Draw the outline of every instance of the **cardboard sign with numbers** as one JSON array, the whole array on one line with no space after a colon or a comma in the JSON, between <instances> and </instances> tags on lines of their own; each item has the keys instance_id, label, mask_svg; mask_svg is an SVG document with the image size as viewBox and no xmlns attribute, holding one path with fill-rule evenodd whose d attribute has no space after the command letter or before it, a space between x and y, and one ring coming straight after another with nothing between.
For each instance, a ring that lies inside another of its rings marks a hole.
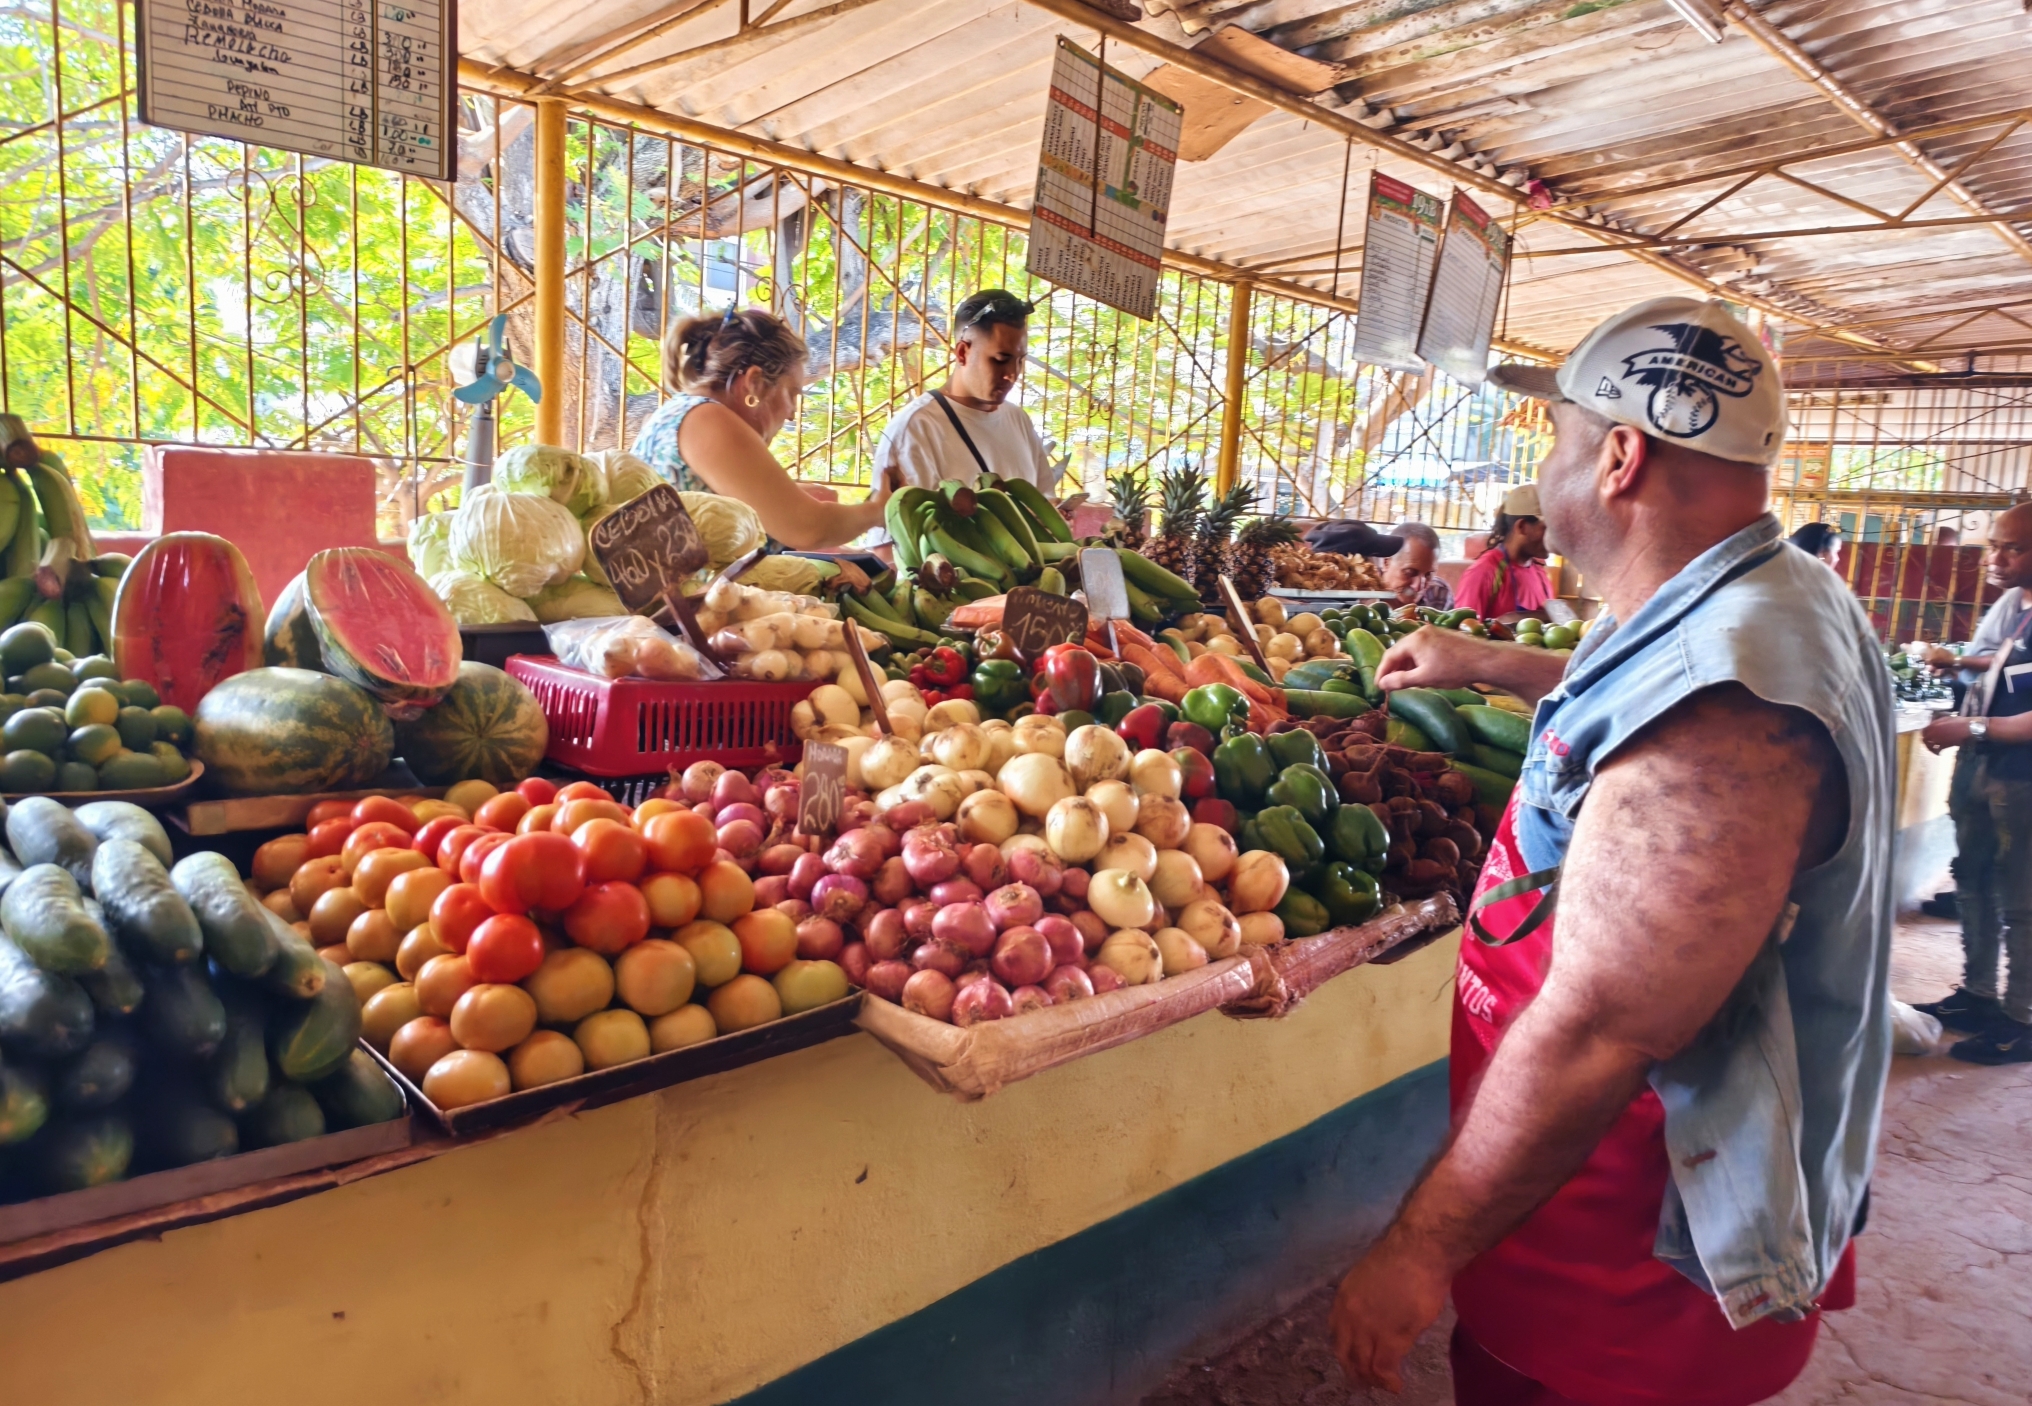
<instances>
[{"instance_id":1,"label":"cardboard sign with numbers","mask_svg":"<svg viewBox=\"0 0 2032 1406\"><path fill-rule=\"evenodd\" d=\"M1031 587L1016 587L1006 594L1002 631L1025 659L1034 659L1052 645L1082 641L1087 633L1089 616L1087 606L1081 602L1043 592Z\"/></svg>"},{"instance_id":2,"label":"cardboard sign with numbers","mask_svg":"<svg viewBox=\"0 0 2032 1406\"><path fill-rule=\"evenodd\" d=\"M625 606L633 613L647 613L657 608L666 592L675 593L680 582L707 564L709 553L676 488L661 483L598 521L588 536L590 547Z\"/></svg>"},{"instance_id":3,"label":"cardboard sign with numbers","mask_svg":"<svg viewBox=\"0 0 2032 1406\"><path fill-rule=\"evenodd\" d=\"M797 832L821 836L833 827L839 818L844 802L847 755L844 747L834 744L812 741L804 745Z\"/></svg>"}]
</instances>

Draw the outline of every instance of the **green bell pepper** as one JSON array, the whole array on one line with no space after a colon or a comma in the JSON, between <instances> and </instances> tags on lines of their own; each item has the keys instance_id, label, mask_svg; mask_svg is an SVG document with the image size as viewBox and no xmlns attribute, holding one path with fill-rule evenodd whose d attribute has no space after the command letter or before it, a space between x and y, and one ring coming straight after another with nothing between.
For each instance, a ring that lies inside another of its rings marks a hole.
<instances>
[{"instance_id":1,"label":"green bell pepper","mask_svg":"<svg viewBox=\"0 0 2032 1406\"><path fill-rule=\"evenodd\" d=\"M1284 859L1293 871L1318 863L1324 858L1325 847L1317 832L1300 811L1288 805L1273 805L1258 813L1253 823L1264 848Z\"/></svg>"},{"instance_id":2,"label":"green bell pepper","mask_svg":"<svg viewBox=\"0 0 2032 1406\"><path fill-rule=\"evenodd\" d=\"M1295 809L1315 828L1323 830L1340 806L1338 791L1329 775L1319 768L1302 763L1286 766L1264 796L1270 806L1289 806Z\"/></svg>"},{"instance_id":3,"label":"green bell pepper","mask_svg":"<svg viewBox=\"0 0 2032 1406\"><path fill-rule=\"evenodd\" d=\"M1207 728L1209 732L1218 733L1238 712L1247 715L1248 699L1237 689L1225 683L1195 687L1186 693L1182 706L1184 719Z\"/></svg>"},{"instance_id":4,"label":"green bell pepper","mask_svg":"<svg viewBox=\"0 0 2032 1406\"><path fill-rule=\"evenodd\" d=\"M1364 922L1381 909L1381 893L1376 877L1347 863L1327 864L1319 886L1312 890L1326 908L1336 926L1352 925Z\"/></svg>"},{"instance_id":5,"label":"green bell pepper","mask_svg":"<svg viewBox=\"0 0 2032 1406\"><path fill-rule=\"evenodd\" d=\"M1314 767L1322 771L1326 769L1326 759L1316 736L1307 729L1298 728L1287 731L1271 734L1267 739L1268 748L1279 769L1301 764Z\"/></svg>"},{"instance_id":6,"label":"green bell pepper","mask_svg":"<svg viewBox=\"0 0 2032 1406\"><path fill-rule=\"evenodd\" d=\"M1097 723L1110 729L1115 728L1121 721L1139 702L1137 695L1124 691L1111 691L1103 694L1094 712Z\"/></svg>"},{"instance_id":7,"label":"green bell pepper","mask_svg":"<svg viewBox=\"0 0 2032 1406\"><path fill-rule=\"evenodd\" d=\"M1217 794L1242 809L1253 809L1261 804L1264 793L1276 778L1278 768L1263 738L1254 734L1243 734L1220 743L1213 754Z\"/></svg>"},{"instance_id":8,"label":"green bell pepper","mask_svg":"<svg viewBox=\"0 0 2032 1406\"><path fill-rule=\"evenodd\" d=\"M1003 716L1014 706L1030 702L1029 675L1018 662L1007 659L988 659L976 668L971 678L975 702L985 716Z\"/></svg>"},{"instance_id":9,"label":"green bell pepper","mask_svg":"<svg viewBox=\"0 0 2032 1406\"><path fill-rule=\"evenodd\" d=\"M1383 872L1391 841L1390 832L1372 808L1365 805L1343 805L1334 814L1327 837L1329 851L1337 860L1354 865L1372 874Z\"/></svg>"},{"instance_id":10,"label":"green bell pepper","mask_svg":"<svg viewBox=\"0 0 2032 1406\"><path fill-rule=\"evenodd\" d=\"M1275 909L1277 916L1282 920L1287 937L1309 937L1324 931L1333 924L1331 914L1322 902L1293 885Z\"/></svg>"}]
</instances>

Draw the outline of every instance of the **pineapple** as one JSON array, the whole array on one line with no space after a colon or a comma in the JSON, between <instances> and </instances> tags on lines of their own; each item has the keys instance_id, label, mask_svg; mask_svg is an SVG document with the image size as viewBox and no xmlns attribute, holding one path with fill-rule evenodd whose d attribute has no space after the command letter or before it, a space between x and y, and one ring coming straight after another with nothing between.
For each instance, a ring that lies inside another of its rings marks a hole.
<instances>
[{"instance_id":1,"label":"pineapple","mask_svg":"<svg viewBox=\"0 0 2032 1406\"><path fill-rule=\"evenodd\" d=\"M1113 544L1134 551L1141 550L1147 525L1150 505L1151 487L1147 473L1141 468L1125 470L1108 478L1113 516L1120 521L1120 527L1111 531Z\"/></svg>"},{"instance_id":2,"label":"pineapple","mask_svg":"<svg viewBox=\"0 0 2032 1406\"><path fill-rule=\"evenodd\" d=\"M1256 490L1251 486L1238 483L1228 492L1216 498L1206 512L1199 526L1196 543L1200 573L1200 590L1202 601L1217 609L1226 607L1219 589L1219 575L1234 573L1236 548L1231 539L1241 518L1255 507Z\"/></svg>"},{"instance_id":3,"label":"pineapple","mask_svg":"<svg viewBox=\"0 0 2032 1406\"><path fill-rule=\"evenodd\" d=\"M1247 524L1239 533L1234 547L1235 563L1233 574L1238 594L1249 604L1262 599L1276 582L1272 553L1276 547L1297 541L1300 534L1295 524L1283 517L1261 517Z\"/></svg>"},{"instance_id":4,"label":"pineapple","mask_svg":"<svg viewBox=\"0 0 2032 1406\"><path fill-rule=\"evenodd\" d=\"M1196 586L1199 569L1196 535L1205 507L1206 480L1203 471L1189 466L1165 471L1159 479L1159 532L1145 544L1142 555Z\"/></svg>"}]
</instances>

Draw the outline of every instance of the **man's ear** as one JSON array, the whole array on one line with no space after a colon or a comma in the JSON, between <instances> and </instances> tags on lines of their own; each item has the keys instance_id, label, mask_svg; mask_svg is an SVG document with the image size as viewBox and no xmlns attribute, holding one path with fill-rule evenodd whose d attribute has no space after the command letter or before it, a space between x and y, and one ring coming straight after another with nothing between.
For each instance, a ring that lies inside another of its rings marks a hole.
<instances>
[{"instance_id":1,"label":"man's ear","mask_svg":"<svg viewBox=\"0 0 2032 1406\"><path fill-rule=\"evenodd\" d=\"M956 362L961 366L966 366L969 362L973 344L969 337L963 335L953 341L953 354Z\"/></svg>"},{"instance_id":2,"label":"man's ear","mask_svg":"<svg viewBox=\"0 0 2032 1406\"><path fill-rule=\"evenodd\" d=\"M1605 498L1622 496L1635 492L1642 482L1649 458L1649 442L1642 432L1628 425L1612 424L1603 436L1599 452L1597 474Z\"/></svg>"}]
</instances>

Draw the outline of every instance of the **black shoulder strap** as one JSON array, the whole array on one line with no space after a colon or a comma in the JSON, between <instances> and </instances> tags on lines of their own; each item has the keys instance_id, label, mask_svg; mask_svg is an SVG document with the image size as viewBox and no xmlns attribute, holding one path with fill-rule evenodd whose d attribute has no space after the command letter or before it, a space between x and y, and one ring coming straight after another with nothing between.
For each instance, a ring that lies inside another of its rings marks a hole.
<instances>
[{"instance_id":1,"label":"black shoulder strap","mask_svg":"<svg viewBox=\"0 0 2032 1406\"><path fill-rule=\"evenodd\" d=\"M942 392L934 390L929 393L939 405L977 464L982 473L991 472L982 455L958 416L954 408Z\"/></svg>"},{"instance_id":2,"label":"black shoulder strap","mask_svg":"<svg viewBox=\"0 0 2032 1406\"><path fill-rule=\"evenodd\" d=\"M1528 936L1552 916L1556 906L1559 866L1526 874L1496 885L1476 899L1469 913L1468 926L1473 935L1486 946L1499 947L1518 941ZM1485 928L1478 916L1481 909L1539 889L1545 890L1543 896L1530 913L1506 938L1496 939Z\"/></svg>"}]
</instances>

